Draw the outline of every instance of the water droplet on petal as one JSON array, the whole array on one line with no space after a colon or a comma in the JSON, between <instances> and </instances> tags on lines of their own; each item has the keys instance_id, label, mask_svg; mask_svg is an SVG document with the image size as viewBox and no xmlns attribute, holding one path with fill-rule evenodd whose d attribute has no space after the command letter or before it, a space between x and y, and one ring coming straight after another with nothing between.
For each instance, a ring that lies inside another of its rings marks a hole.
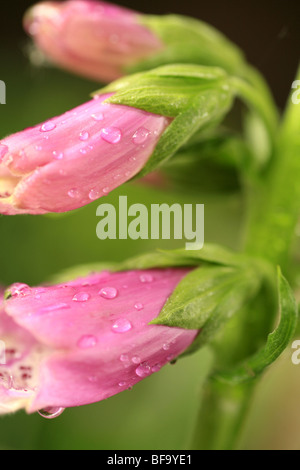
<instances>
[{"instance_id":1,"label":"water droplet on petal","mask_svg":"<svg viewBox=\"0 0 300 470\"><path fill-rule=\"evenodd\" d=\"M141 358L138 356L133 356L132 359L131 359L134 364L140 364L141 362Z\"/></svg>"},{"instance_id":2,"label":"water droplet on petal","mask_svg":"<svg viewBox=\"0 0 300 470\"><path fill-rule=\"evenodd\" d=\"M35 148L37 151L41 151L42 150L42 146L38 145L36 145Z\"/></svg>"},{"instance_id":3,"label":"water droplet on petal","mask_svg":"<svg viewBox=\"0 0 300 470\"><path fill-rule=\"evenodd\" d=\"M79 198L80 196L80 191L79 193L78 189L74 188L72 190L71 188L68 192L68 196L72 198Z\"/></svg>"},{"instance_id":4,"label":"water droplet on petal","mask_svg":"<svg viewBox=\"0 0 300 470\"><path fill-rule=\"evenodd\" d=\"M134 305L135 309L139 311L143 309L144 307L144 305L143 304L138 302L139 303L137 303Z\"/></svg>"},{"instance_id":5,"label":"water droplet on petal","mask_svg":"<svg viewBox=\"0 0 300 470\"><path fill-rule=\"evenodd\" d=\"M112 327L112 330L117 333L123 333L127 332L132 329L132 325L130 321L126 319L121 318L114 323Z\"/></svg>"},{"instance_id":6,"label":"water droplet on petal","mask_svg":"<svg viewBox=\"0 0 300 470\"><path fill-rule=\"evenodd\" d=\"M89 139L89 137L90 137L88 132L84 131L79 134L79 138L81 141L85 141Z\"/></svg>"},{"instance_id":7,"label":"water droplet on petal","mask_svg":"<svg viewBox=\"0 0 300 470\"><path fill-rule=\"evenodd\" d=\"M99 114L92 114L91 117L96 121L100 121L104 119L104 117L102 113L97 113Z\"/></svg>"},{"instance_id":8,"label":"water droplet on petal","mask_svg":"<svg viewBox=\"0 0 300 470\"><path fill-rule=\"evenodd\" d=\"M13 296L23 296L31 292L31 288L26 284L22 283L15 283L9 290L10 295Z\"/></svg>"},{"instance_id":9,"label":"water droplet on petal","mask_svg":"<svg viewBox=\"0 0 300 470\"><path fill-rule=\"evenodd\" d=\"M51 419L55 418L59 416L63 413L64 409L65 408L59 407L47 407L38 411L39 415L47 419Z\"/></svg>"},{"instance_id":10,"label":"water droplet on petal","mask_svg":"<svg viewBox=\"0 0 300 470\"><path fill-rule=\"evenodd\" d=\"M61 160L64 156L63 152L53 151L53 157L58 160Z\"/></svg>"},{"instance_id":11,"label":"water droplet on petal","mask_svg":"<svg viewBox=\"0 0 300 470\"><path fill-rule=\"evenodd\" d=\"M143 144L147 139L147 138L150 133L150 131L143 127L140 127L134 134L132 138L132 141L137 145Z\"/></svg>"},{"instance_id":12,"label":"water droplet on petal","mask_svg":"<svg viewBox=\"0 0 300 470\"><path fill-rule=\"evenodd\" d=\"M89 195L89 199L93 201L94 200L98 199L100 196L100 195L99 191L98 191L94 189L92 189L91 191L90 189Z\"/></svg>"},{"instance_id":13,"label":"water droplet on petal","mask_svg":"<svg viewBox=\"0 0 300 470\"><path fill-rule=\"evenodd\" d=\"M152 372L157 372L161 369L161 365L159 364L155 364L151 369Z\"/></svg>"},{"instance_id":14,"label":"water droplet on petal","mask_svg":"<svg viewBox=\"0 0 300 470\"><path fill-rule=\"evenodd\" d=\"M126 384L126 382L125 381L121 381L121 383L120 381L118 385L121 387L125 386Z\"/></svg>"},{"instance_id":15,"label":"water droplet on petal","mask_svg":"<svg viewBox=\"0 0 300 470\"><path fill-rule=\"evenodd\" d=\"M106 187L102 189L102 191L104 194L108 194L110 191L111 190L107 187Z\"/></svg>"},{"instance_id":16,"label":"water droplet on petal","mask_svg":"<svg viewBox=\"0 0 300 470\"><path fill-rule=\"evenodd\" d=\"M49 121L47 122L46 122L40 127L40 131L43 132L47 132L52 130L56 128L56 126L53 122Z\"/></svg>"},{"instance_id":17,"label":"water droplet on petal","mask_svg":"<svg viewBox=\"0 0 300 470\"><path fill-rule=\"evenodd\" d=\"M77 345L78 347L82 349L88 349L96 346L97 342L98 342L96 337L93 335L84 335L78 340Z\"/></svg>"},{"instance_id":18,"label":"water droplet on petal","mask_svg":"<svg viewBox=\"0 0 300 470\"><path fill-rule=\"evenodd\" d=\"M104 298L107 299L113 299L117 297L118 293L117 289L113 287L104 287L99 291L99 295Z\"/></svg>"},{"instance_id":19,"label":"water droplet on petal","mask_svg":"<svg viewBox=\"0 0 300 470\"><path fill-rule=\"evenodd\" d=\"M140 277L140 281L144 283L149 283L153 281L153 276L149 274L142 274Z\"/></svg>"},{"instance_id":20,"label":"water droplet on petal","mask_svg":"<svg viewBox=\"0 0 300 470\"><path fill-rule=\"evenodd\" d=\"M102 139L109 143L115 144L121 141L122 134L119 128L113 127L106 127L108 128L103 128L101 131L101 135Z\"/></svg>"},{"instance_id":21,"label":"water droplet on petal","mask_svg":"<svg viewBox=\"0 0 300 470\"><path fill-rule=\"evenodd\" d=\"M120 361L123 362L128 362L129 360L129 359L128 355L124 354L123 353L120 357Z\"/></svg>"},{"instance_id":22,"label":"water droplet on petal","mask_svg":"<svg viewBox=\"0 0 300 470\"><path fill-rule=\"evenodd\" d=\"M164 343L166 344L163 344L163 350L165 350L165 351L169 349L170 347L171 346L167 343Z\"/></svg>"},{"instance_id":23,"label":"water droplet on petal","mask_svg":"<svg viewBox=\"0 0 300 470\"><path fill-rule=\"evenodd\" d=\"M89 375L88 380L93 383L97 382L98 378L97 376L90 376Z\"/></svg>"},{"instance_id":24,"label":"water droplet on petal","mask_svg":"<svg viewBox=\"0 0 300 470\"><path fill-rule=\"evenodd\" d=\"M145 377L147 376L151 373L151 369L150 367L147 363L143 362L145 363L140 364L135 371L137 376L141 377Z\"/></svg>"},{"instance_id":25,"label":"water droplet on petal","mask_svg":"<svg viewBox=\"0 0 300 470\"><path fill-rule=\"evenodd\" d=\"M72 300L74 301L81 302L85 302L89 300L90 296L90 294L82 292L83 293L79 293L75 295L74 296Z\"/></svg>"}]
</instances>

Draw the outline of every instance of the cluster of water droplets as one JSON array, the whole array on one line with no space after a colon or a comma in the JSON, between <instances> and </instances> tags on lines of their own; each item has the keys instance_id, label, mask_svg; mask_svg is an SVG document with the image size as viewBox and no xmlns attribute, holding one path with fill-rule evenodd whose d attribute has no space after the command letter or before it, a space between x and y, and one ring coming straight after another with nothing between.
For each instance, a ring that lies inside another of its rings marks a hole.
<instances>
[{"instance_id":1,"label":"cluster of water droplets","mask_svg":"<svg viewBox=\"0 0 300 470\"><path fill-rule=\"evenodd\" d=\"M144 378L155 372L159 371L163 365L159 363L150 364L146 361L136 354L131 355L124 353L119 358L125 369L133 366L136 377ZM43 287L32 289L25 284L14 284L10 290L10 296L23 296L33 291L34 297L40 299L42 295L47 289ZM131 321L124 317L120 317L114 321L111 327L112 332L118 334L124 334L133 328ZM92 334L84 334L77 340L77 347L84 350L96 347L98 344L98 338ZM97 295L109 302L117 298L120 294L120 290L111 285L107 285L98 290ZM47 419L52 419L61 415L64 410L64 407L48 407L38 411L41 416ZM84 289L74 294L70 300L75 303L83 305L89 302L93 295ZM139 277L140 285L151 284L155 279L151 272L140 272ZM71 303L58 302L58 303L44 307L44 310L50 312L60 309L69 308ZM24 382L31 378L31 371L29 366L20 365L21 377ZM7 388L12 386L12 379L8 374L0 373L0 383L6 383ZM132 389L132 380L126 381L128 379L119 381L118 386L122 389ZM142 311L145 307L143 303L136 301L132 306L137 312ZM164 342L162 346L163 351L169 351L171 343ZM98 381L98 377L89 377L90 382L94 382ZM82 288L90 285L87 283L83 283ZM173 360L171 356L168 356L167 361ZM122 285L123 289L129 286ZM17 352L11 351L12 355Z\"/></svg>"},{"instance_id":2,"label":"cluster of water droplets","mask_svg":"<svg viewBox=\"0 0 300 470\"><path fill-rule=\"evenodd\" d=\"M102 140L110 144L117 144L122 141L123 133L119 127L111 126L105 126L100 129L100 136ZM143 146L151 133L149 130L142 126L137 129L133 134L131 139L134 144L138 146ZM83 130L78 135L79 140L87 145L79 149L79 152L84 155L93 149L95 145L89 145L88 143L91 137L90 132ZM102 188L91 188L88 194L88 198L92 201L108 194L112 190L108 187ZM57 124L53 120L49 120L41 125L39 129L41 133L45 134L44 138L48 140L49 138L48 133L49 133L57 128ZM78 199L82 197L81 191L75 187L69 189L67 193L70 198L74 199ZM99 123L105 119L103 112L93 112L90 116L94 121ZM53 159L62 160L65 156L64 151L55 148L52 152ZM35 149L38 151L42 151L44 146L36 144ZM0 149L0 161L3 154L6 153L6 148ZM113 176L115 180L121 178L120 173ZM124 176L127 178L131 175L131 171L127 171ZM136 157L132 156L128 159L131 161L135 161ZM77 115L76 110L72 115ZM61 121L61 124L65 123L67 121Z\"/></svg>"}]
</instances>

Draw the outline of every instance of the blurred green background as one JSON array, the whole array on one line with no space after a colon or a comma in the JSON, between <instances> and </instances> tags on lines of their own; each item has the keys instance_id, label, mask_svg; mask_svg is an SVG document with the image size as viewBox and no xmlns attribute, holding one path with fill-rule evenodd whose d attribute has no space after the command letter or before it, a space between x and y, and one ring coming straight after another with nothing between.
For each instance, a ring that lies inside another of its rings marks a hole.
<instances>
[{"instance_id":1,"label":"blurred green background","mask_svg":"<svg viewBox=\"0 0 300 470\"><path fill-rule=\"evenodd\" d=\"M27 415L23 412L0 418L0 449L22 449L33 450L44 449L183 449L189 447L201 395L201 384L209 363L209 353L205 350L167 366L128 391L97 404L67 410L57 419L50 421L36 415ZM101 201L96 201L87 207L63 216L28 216L0 217L0 283L24 282L33 285L45 281L58 272L79 264L119 260L153 249L181 246L180 242L115 240L99 241L96 236L96 209ZM276 6L271 2L250 2L241 7L242 2L225 2L221 1L195 7L195 2L152 2L151 7L132 1L118 3L150 13L162 13L173 12L196 16L213 24L227 34L246 50L248 57L267 75L279 106L284 106L298 62L299 34L297 27L297 2L276 2ZM5 19L0 38L0 79L5 81L7 86L7 105L0 105L0 138L63 112L84 102L99 85L51 68L36 68L30 65L26 52L28 43L21 27L21 20L24 10L33 2L21 1L1 6L1 17ZM300 387L300 368L291 364L289 350L278 363L271 368L258 388L240 444L241 448L264 449L300 449L300 408L298 404L298 391ZM233 248L237 247L243 216L243 200L235 193L227 193L220 196L203 194L198 202L205 204L205 240L224 244ZM130 203L195 202L195 196L184 191L178 194L136 184L128 183L104 199L117 207L118 195L127 195Z\"/></svg>"}]
</instances>

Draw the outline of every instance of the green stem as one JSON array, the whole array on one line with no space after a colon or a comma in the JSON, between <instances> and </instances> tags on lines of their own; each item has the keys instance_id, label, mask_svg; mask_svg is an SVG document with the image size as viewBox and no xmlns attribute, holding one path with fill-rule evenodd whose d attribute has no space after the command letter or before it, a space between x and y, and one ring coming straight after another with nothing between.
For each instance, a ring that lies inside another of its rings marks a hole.
<instances>
[{"instance_id":1,"label":"green stem","mask_svg":"<svg viewBox=\"0 0 300 470\"><path fill-rule=\"evenodd\" d=\"M284 269L288 266L293 238L300 211L300 134L299 130L300 114L300 106L289 102L281 127L277 136L276 116L272 114L271 108L265 105L265 101L253 87L240 79L234 77L232 84L238 93L258 112L266 126L272 145L272 159L269 167L265 174L251 180L249 203L250 217L248 221L245 248L246 252L256 257L260 257L276 265L280 264ZM210 450L214 449L223 450L234 449L250 402L256 381L252 381L233 386L216 380L212 377L207 380L192 448ZM258 336L262 334L263 324L261 319L257 314L256 325ZM270 322L276 313L276 309L271 309L269 317Z\"/></svg>"},{"instance_id":2,"label":"green stem","mask_svg":"<svg viewBox=\"0 0 300 470\"><path fill-rule=\"evenodd\" d=\"M294 104L290 97L275 144L272 162L266 174L251 182L249 190L249 217L247 227L247 235L245 246L248 253L265 258L275 264L280 264L284 270L288 267L291 253L291 249L295 235L295 230L299 219L300 205L300 104Z\"/></svg>"},{"instance_id":3,"label":"green stem","mask_svg":"<svg viewBox=\"0 0 300 470\"><path fill-rule=\"evenodd\" d=\"M243 79L233 76L230 79L230 83L236 94L239 97L261 118L267 132L271 146L275 139L278 126L278 117L276 108L268 93L262 92L261 89L262 85L259 82L259 88L257 88Z\"/></svg>"},{"instance_id":4,"label":"green stem","mask_svg":"<svg viewBox=\"0 0 300 470\"><path fill-rule=\"evenodd\" d=\"M198 417L198 421L192 444L192 449L205 450L234 450L245 416L247 412L252 393L253 383L248 383L237 386L232 386L216 381L211 378L207 382L204 387L202 403Z\"/></svg>"}]
</instances>

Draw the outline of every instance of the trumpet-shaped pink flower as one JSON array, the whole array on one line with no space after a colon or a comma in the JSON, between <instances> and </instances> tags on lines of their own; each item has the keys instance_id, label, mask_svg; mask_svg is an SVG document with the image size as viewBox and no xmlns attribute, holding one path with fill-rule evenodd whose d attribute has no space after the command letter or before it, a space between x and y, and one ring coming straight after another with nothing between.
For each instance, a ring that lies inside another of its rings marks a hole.
<instances>
[{"instance_id":1,"label":"trumpet-shaped pink flower","mask_svg":"<svg viewBox=\"0 0 300 470\"><path fill-rule=\"evenodd\" d=\"M187 274L188 269L171 268L111 273L105 271L59 285L32 288L23 284L15 284L10 287L7 300L2 303L0 315L0 338L6 347L6 364L0 364L0 414L24 408L30 413L42 409L58 409L82 405L99 401L125 390L157 371L185 350L193 341L199 331L149 324L158 314L178 283Z\"/></svg>"},{"instance_id":2,"label":"trumpet-shaped pink flower","mask_svg":"<svg viewBox=\"0 0 300 470\"><path fill-rule=\"evenodd\" d=\"M45 55L55 63L66 69L92 79L109 82L123 75L125 66L131 65L140 60L149 56L162 48L160 40L149 30L139 23L139 15L127 9L101 2L96 2L88 0L72 0L64 2L42 2L32 7L25 16L24 25L26 30L34 39L36 44Z\"/></svg>"},{"instance_id":3,"label":"trumpet-shaped pink flower","mask_svg":"<svg viewBox=\"0 0 300 470\"><path fill-rule=\"evenodd\" d=\"M99 95L92 100L58 117L54 117L48 121L0 140L0 213L10 215L26 213L31 214L41 214L49 212L63 212L75 209L103 196L130 179L141 170L149 158L162 134L172 119L126 106L103 103L109 95Z\"/></svg>"}]
</instances>

